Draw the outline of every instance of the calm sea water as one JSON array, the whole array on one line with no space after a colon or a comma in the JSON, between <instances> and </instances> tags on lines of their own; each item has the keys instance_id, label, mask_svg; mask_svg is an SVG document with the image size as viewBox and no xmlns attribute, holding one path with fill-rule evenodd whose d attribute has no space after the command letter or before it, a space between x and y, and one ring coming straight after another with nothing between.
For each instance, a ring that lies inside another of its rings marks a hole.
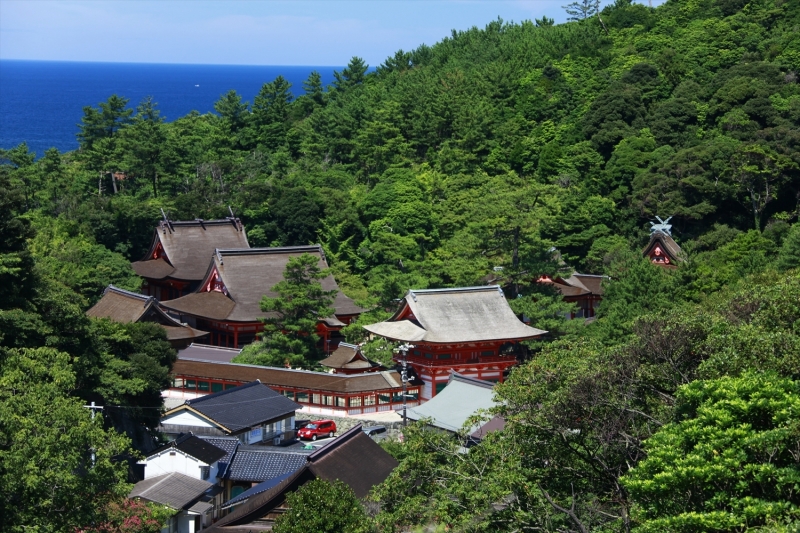
<instances>
[{"instance_id":1,"label":"calm sea water","mask_svg":"<svg viewBox=\"0 0 800 533\"><path fill-rule=\"evenodd\" d=\"M84 106L95 106L113 94L127 97L133 109L145 96L152 96L166 120L174 120L194 110L204 113L212 111L214 103L227 91L234 89L246 100L252 102L262 85L281 75L291 83L294 96L302 94L302 83L314 69L319 71L326 86L333 81L333 72L343 67L185 65L28 61L4 60L0 62L0 148L11 148L24 141L39 157L51 146L63 151L78 149L76 135Z\"/></svg>"}]
</instances>

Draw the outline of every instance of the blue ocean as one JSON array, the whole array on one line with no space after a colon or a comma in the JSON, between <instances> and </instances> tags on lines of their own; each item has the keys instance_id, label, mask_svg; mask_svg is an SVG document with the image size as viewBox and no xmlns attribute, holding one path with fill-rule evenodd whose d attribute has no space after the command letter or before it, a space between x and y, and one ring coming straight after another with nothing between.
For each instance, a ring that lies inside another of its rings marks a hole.
<instances>
[{"instance_id":1,"label":"blue ocean","mask_svg":"<svg viewBox=\"0 0 800 533\"><path fill-rule=\"evenodd\" d=\"M319 72L325 85L333 82L333 72L343 67L283 66L253 66L65 62L2 60L0 64L0 148L12 148L24 141L39 157L51 146L65 152L79 148L76 137L84 106L96 106L113 94L129 98L132 109L145 97L152 96L157 103L162 116L169 120L175 120L194 110L204 113L213 111L213 104L227 91L234 89L251 104L260 87L280 74L290 82L295 96L302 94L302 83L314 69Z\"/></svg>"}]
</instances>

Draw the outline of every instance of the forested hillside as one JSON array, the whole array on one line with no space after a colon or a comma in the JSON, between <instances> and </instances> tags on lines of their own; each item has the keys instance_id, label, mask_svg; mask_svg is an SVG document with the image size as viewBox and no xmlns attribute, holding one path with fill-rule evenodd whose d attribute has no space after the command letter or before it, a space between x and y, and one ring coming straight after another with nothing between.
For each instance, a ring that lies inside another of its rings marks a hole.
<instances>
[{"instance_id":1,"label":"forested hillside","mask_svg":"<svg viewBox=\"0 0 800 533\"><path fill-rule=\"evenodd\" d=\"M78 378L67 394L130 406L149 407L173 355L161 345L141 348L138 329L90 322L82 314L108 283L135 290L140 282L127 264L145 254L162 208L173 220L241 216L252 247L321 243L342 290L373 311L364 321L384 317L407 289L473 285L496 279L509 288L513 307L552 335L498 392L509 425L466 455L443 437L412 429L398 456L402 466L376 496L384 506L377 522L384 530L433 523L469 530L600 531L735 531L764 526L783 532L800 518L800 392L798 388L800 227L800 0L670 0L656 8L619 0L596 16L558 26L546 19L456 31L436 45L398 52L374 70L355 57L328 88L314 74L298 89L280 77L266 83L251 104L232 91L220 97L213 114L163 118L151 99L132 108L122 94L85 109L76 152L48 151L36 160L25 145L1 153L0 313L4 387L40 354L60 363L35 379L46 382L60 365ZM572 270L610 276L597 321L588 326L562 319L568 307L534 279ZM640 257L655 216L672 216L673 234L686 258L675 270L658 269ZM0 411L1 506L20 502L7 458L11 415ZM141 409L131 415L149 428L153 420ZM357 324L347 334L356 341L364 334Z\"/></svg>"}]
</instances>

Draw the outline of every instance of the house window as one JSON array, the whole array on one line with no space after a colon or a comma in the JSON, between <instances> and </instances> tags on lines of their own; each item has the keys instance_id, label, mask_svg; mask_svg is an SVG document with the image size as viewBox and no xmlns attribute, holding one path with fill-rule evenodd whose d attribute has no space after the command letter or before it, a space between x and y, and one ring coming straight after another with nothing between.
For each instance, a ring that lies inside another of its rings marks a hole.
<instances>
[{"instance_id":1,"label":"house window","mask_svg":"<svg viewBox=\"0 0 800 533\"><path fill-rule=\"evenodd\" d=\"M319 404L318 405L322 403L322 395L317 393L313 393L312 396L312 402L310 403L317 404Z\"/></svg>"},{"instance_id":2,"label":"house window","mask_svg":"<svg viewBox=\"0 0 800 533\"><path fill-rule=\"evenodd\" d=\"M360 407L362 404L362 399L359 395L358 397L350 397L349 400L349 406L352 407Z\"/></svg>"},{"instance_id":3,"label":"house window","mask_svg":"<svg viewBox=\"0 0 800 533\"><path fill-rule=\"evenodd\" d=\"M492 356L496 353L493 351L482 351L481 354L481 356Z\"/></svg>"},{"instance_id":4,"label":"house window","mask_svg":"<svg viewBox=\"0 0 800 533\"><path fill-rule=\"evenodd\" d=\"M238 386L237 384L229 383L225 383L224 385L224 389L226 390L234 388Z\"/></svg>"},{"instance_id":5,"label":"house window","mask_svg":"<svg viewBox=\"0 0 800 533\"><path fill-rule=\"evenodd\" d=\"M294 391L288 390L284 390L282 391L281 391L284 396L291 399L294 399Z\"/></svg>"},{"instance_id":6,"label":"house window","mask_svg":"<svg viewBox=\"0 0 800 533\"><path fill-rule=\"evenodd\" d=\"M335 397L335 405L339 407L346 407L346 398L342 397Z\"/></svg>"},{"instance_id":7,"label":"house window","mask_svg":"<svg viewBox=\"0 0 800 533\"><path fill-rule=\"evenodd\" d=\"M381 404L386 404L390 403L392 397L388 394L379 394L378 397L378 403Z\"/></svg>"},{"instance_id":8,"label":"house window","mask_svg":"<svg viewBox=\"0 0 800 533\"><path fill-rule=\"evenodd\" d=\"M197 385L198 391L207 392L209 391L210 387L209 382L205 381L198 381Z\"/></svg>"},{"instance_id":9,"label":"house window","mask_svg":"<svg viewBox=\"0 0 800 533\"><path fill-rule=\"evenodd\" d=\"M424 356L427 359L433 359L433 354L431 353L425 353Z\"/></svg>"},{"instance_id":10,"label":"house window","mask_svg":"<svg viewBox=\"0 0 800 533\"><path fill-rule=\"evenodd\" d=\"M364 405L367 406L371 406L375 405L376 401L376 399L374 395L367 395L365 396L364 397Z\"/></svg>"},{"instance_id":11,"label":"house window","mask_svg":"<svg viewBox=\"0 0 800 533\"><path fill-rule=\"evenodd\" d=\"M407 394L408 394L407 398L410 400L418 400L419 394L419 390L417 389L410 389Z\"/></svg>"},{"instance_id":12,"label":"house window","mask_svg":"<svg viewBox=\"0 0 800 533\"><path fill-rule=\"evenodd\" d=\"M308 403L309 401L309 397L308 393L303 392L299 392L297 393L296 394L296 401L300 403Z\"/></svg>"},{"instance_id":13,"label":"house window","mask_svg":"<svg viewBox=\"0 0 800 533\"><path fill-rule=\"evenodd\" d=\"M439 360L444 360L449 359L451 358L451 354L439 354L438 357Z\"/></svg>"},{"instance_id":14,"label":"house window","mask_svg":"<svg viewBox=\"0 0 800 533\"><path fill-rule=\"evenodd\" d=\"M333 406L333 396L331 395L323 395L323 405Z\"/></svg>"},{"instance_id":15,"label":"house window","mask_svg":"<svg viewBox=\"0 0 800 533\"><path fill-rule=\"evenodd\" d=\"M212 393L221 392L223 389L223 383L213 382L211 384L211 391Z\"/></svg>"},{"instance_id":16,"label":"house window","mask_svg":"<svg viewBox=\"0 0 800 533\"><path fill-rule=\"evenodd\" d=\"M194 390L196 389L196 381L194 380L186 380L185 384L185 388L187 389Z\"/></svg>"},{"instance_id":17,"label":"house window","mask_svg":"<svg viewBox=\"0 0 800 533\"><path fill-rule=\"evenodd\" d=\"M202 466L200 467L201 479L203 480L207 480L210 476L210 467L208 466Z\"/></svg>"},{"instance_id":18,"label":"house window","mask_svg":"<svg viewBox=\"0 0 800 533\"><path fill-rule=\"evenodd\" d=\"M185 380L182 378L177 378L173 380L173 388L183 388L185 385Z\"/></svg>"}]
</instances>

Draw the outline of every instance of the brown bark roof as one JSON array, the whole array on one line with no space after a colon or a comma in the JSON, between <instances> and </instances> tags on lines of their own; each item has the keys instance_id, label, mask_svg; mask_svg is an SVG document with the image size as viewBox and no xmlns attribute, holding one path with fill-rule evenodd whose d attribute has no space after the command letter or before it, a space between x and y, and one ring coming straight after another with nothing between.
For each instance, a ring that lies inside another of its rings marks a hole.
<instances>
[{"instance_id":1,"label":"brown bark roof","mask_svg":"<svg viewBox=\"0 0 800 533\"><path fill-rule=\"evenodd\" d=\"M683 261L682 250L680 246L672 239L672 237L662 232L658 231L652 233L649 243L642 252L644 256L649 256L655 247L655 246L660 245L662 249L666 252L669 258L672 263Z\"/></svg>"},{"instance_id":2,"label":"brown bark roof","mask_svg":"<svg viewBox=\"0 0 800 533\"><path fill-rule=\"evenodd\" d=\"M405 298L405 305L391 318L383 322L366 326L365 330L390 339L412 342L455 343L501 340L528 339L544 335L546 331L528 326L521 322L510 308L499 286L485 286L448 289L410 290ZM413 320L397 320L405 311L409 307L413 315Z\"/></svg>"},{"instance_id":3,"label":"brown bark roof","mask_svg":"<svg viewBox=\"0 0 800 533\"><path fill-rule=\"evenodd\" d=\"M218 379L247 382L258 379L267 386L326 391L345 394L350 393L375 392L399 388L400 375L395 371L379 372L366 374L348 375L277 368L231 363L178 359L173 366L172 375L181 375L209 379Z\"/></svg>"},{"instance_id":4,"label":"brown bark roof","mask_svg":"<svg viewBox=\"0 0 800 533\"><path fill-rule=\"evenodd\" d=\"M371 362L362 354L358 346L342 342L334 352L328 357L320 361L319 365L337 369L360 369L367 370L378 365Z\"/></svg>"},{"instance_id":5,"label":"brown bark roof","mask_svg":"<svg viewBox=\"0 0 800 533\"><path fill-rule=\"evenodd\" d=\"M244 228L237 219L228 218L223 220L193 221L162 221L154 233L154 238L149 253L141 260L132 264L135 271L141 276L157 279L168 277L181 280L196 281L202 280L207 271L209 261L217 248L249 248ZM151 259L159 242L162 246L168 262ZM166 263L174 268L170 271L162 263Z\"/></svg>"},{"instance_id":6,"label":"brown bark roof","mask_svg":"<svg viewBox=\"0 0 800 533\"><path fill-rule=\"evenodd\" d=\"M129 323L146 321L158 323L166 330L168 340L176 340L198 338L205 336L207 332L191 328L167 315L159 306L156 298L135 293L109 285L101 298L86 314L91 317L100 318L107 318L116 322Z\"/></svg>"},{"instance_id":7,"label":"brown bark roof","mask_svg":"<svg viewBox=\"0 0 800 533\"><path fill-rule=\"evenodd\" d=\"M277 293L272 291L272 287L283 280L284 271L290 259L307 253L319 257L320 268L328 268L320 245L287 247L240 249L234 250L218 249L206 266L206 276L197 292L163 303L164 307L183 313L206 318L239 322L254 322L268 314L260 310L260 302L263 296L278 297ZM324 290L338 290L333 305L337 315L354 315L364 311L340 291L334 277L330 275L320 282ZM227 291L227 295L214 291L202 292L202 288L215 269L218 273Z\"/></svg>"}]
</instances>

